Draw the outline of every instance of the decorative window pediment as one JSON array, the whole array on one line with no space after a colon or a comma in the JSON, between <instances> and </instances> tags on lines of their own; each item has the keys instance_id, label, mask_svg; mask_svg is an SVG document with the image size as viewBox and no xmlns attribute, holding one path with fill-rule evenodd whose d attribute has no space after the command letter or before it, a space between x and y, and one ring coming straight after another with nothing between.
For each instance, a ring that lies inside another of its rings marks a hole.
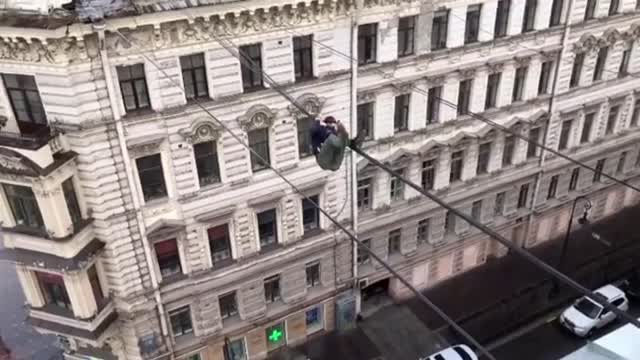
<instances>
[{"instance_id":1,"label":"decorative window pediment","mask_svg":"<svg viewBox=\"0 0 640 360\"><path fill-rule=\"evenodd\" d=\"M276 113L264 105L254 105L243 115L238 117L238 121L243 130L248 131L261 128L267 128L273 125L275 119Z\"/></svg>"},{"instance_id":2,"label":"decorative window pediment","mask_svg":"<svg viewBox=\"0 0 640 360\"><path fill-rule=\"evenodd\" d=\"M444 84L446 79L444 75L440 75L442 76L437 76L427 77L426 79L429 87L431 87L440 86Z\"/></svg>"},{"instance_id":3,"label":"decorative window pediment","mask_svg":"<svg viewBox=\"0 0 640 360\"><path fill-rule=\"evenodd\" d=\"M220 138L222 131L221 127L217 124L208 119L200 119L195 121L194 121L190 127L180 130L179 132L185 139L188 143L194 144L207 141L216 140Z\"/></svg>"},{"instance_id":4,"label":"decorative window pediment","mask_svg":"<svg viewBox=\"0 0 640 360\"><path fill-rule=\"evenodd\" d=\"M326 98L317 96L313 94L309 93L305 93L296 99L296 103L300 105L310 114L315 117L321 113L323 105L326 101ZM292 104L287 107L292 117L296 119L302 118L306 116L299 108Z\"/></svg>"},{"instance_id":5,"label":"decorative window pediment","mask_svg":"<svg viewBox=\"0 0 640 360\"><path fill-rule=\"evenodd\" d=\"M413 85L412 83L400 83L396 84L392 84L394 95L399 95L408 94L411 92Z\"/></svg>"},{"instance_id":6,"label":"decorative window pediment","mask_svg":"<svg viewBox=\"0 0 640 360\"><path fill-rule=\"evenodd\" d=\"M43 173L43 169L27 157L13 150L5 148L0 148L0 173L5 174L21 175L29 177L37 177Z\"/></svg>"},{"instance_id":7,"label":"decorative window pediment","mask_svg":"<svg viewBox=\"0 0 640 360\"><path fill-rule=\"evenodd\" d=\"M358 104L368 103L371 102L375 101L376 97L376 93L373 91L368 91L366 92L362 92L357 94L357 100Z\"/></svg>"},{"instance_id":8,"label":"decorative window pediment","mask_svg":"<svg viewBox=\"0 0 640 360\"><path fill-rule=\"evenodd\" d=\"M459 80L464 80L473 78L475 76L476 70L475 68L468 68L466 69L461 69L455 70L457 71Z\"/></svg>"},{"instance_id":9,"label":"decorative window pediment","mask_svg":"<svg viewBox=\"0 0 640 360\"><path fill-rule=\"evenodd\" d=\"M575 53L579 53L595 51L598 47L598 39L594 36L590 34L584 34L573 46L573 50Z\"/></svg>"},{"instance_id":10,"label":"decorative window pediment","mask_svg":"<svg viewBox=\"0 0 640 360\"><path fill-rule=\"evenodd\" d=\"M164 140L165 136L161 135L162 136L151 136L145 137L128 142L128 147L130 155L135 158L159 152L160 146Z\"/></svg>"}]
</instances>

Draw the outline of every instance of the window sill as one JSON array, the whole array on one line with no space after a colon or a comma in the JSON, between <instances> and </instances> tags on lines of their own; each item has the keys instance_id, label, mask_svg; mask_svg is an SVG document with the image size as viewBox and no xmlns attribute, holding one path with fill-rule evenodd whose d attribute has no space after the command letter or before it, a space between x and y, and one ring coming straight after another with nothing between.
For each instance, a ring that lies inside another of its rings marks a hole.
<instances>
[{"instance_id":1,"label":"window sill","mask_svg":"<svg viewBox=\"0 0 640 360\"><path fill-rule=\"evenodd\" d=\"M163 205L167 204L170 200L170 198L166 195L162 197L159 197L148 200L144 200L144 202L143 206L146 207L154 207Z\"/></svg>"},{"instance_id":2,"label":"window sill","mask_svg":"<svg viewBox=\"0 0 640 360\"><path fill-rule=\"evenodd\" d=\"M308 76L310 77L305 77L295 78L294 83L294 84L299 85L312 82L319 79L317 76Z\"/></svg>"},{"instance_id":3,"label":"window sill","mask_svg":"<svg viewBox=\"0 0 640 360\"><path fill-rule=\"evenodd\" d=\"M127 120L136 118L141 117L146 117L156 115L159 113L150 107L146 108L129 111L125 110L125 114L123 115L123 119Z\"/></svg>"},{"instance_id":4,"label":"window sill","mask_svg":"<svg viewBox=\"0 0 640 360\"><path fill-rule=\"evenodd\" d=\"M283 246L281 243L277 242L274 243L273 243L265 245L262 245L261 244L259 253L262 254L273 252L283 247Z\"/></svg>"},{"instance_id":5,"label":"window sill","mask_svg":"<svg viewBox=\"0 0 640 360\"><path fill-rule=\"evenodd\" d=\"M243 94L251 94L260 92L266 90L268 90L268 88L263 85L262 86L258 86L249 88L244 88L243 86Z\"/></svg>"},{"instance_id":6,"label":"window sill","mask_svg":"<svg viewBox=\"0 0 640 360\"><path fill-rule=\"evenodd\" d=\"M180 274L176 274L167 276L162 276L160 281L160 285L164 286L166 285L170 285L186 279L188 278L188 274L178 273Z\"/></svg>"},{"instance_id":7,"label":"window sill","mask_svg":"<svg viewBox=\"0 0 640 360\"><path fill-rule=\"evenodd\" d=\"M233 265L237 262L235 259L231 258L227 258L227 259L217 261L212 263L212 265L211 270L216 271L214 270L218 270L229 267Z\"/></svg>"}]
</instances>

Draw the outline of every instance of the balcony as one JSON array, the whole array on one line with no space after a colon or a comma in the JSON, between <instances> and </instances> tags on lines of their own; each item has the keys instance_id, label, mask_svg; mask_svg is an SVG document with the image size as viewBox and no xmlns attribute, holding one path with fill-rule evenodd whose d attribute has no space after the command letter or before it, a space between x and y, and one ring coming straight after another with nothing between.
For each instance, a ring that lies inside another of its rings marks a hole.
<instances>
[{"instance_id":1,"label":"balcony","mask_svg":"<svg viewBox=\"0 0 640 360\"><path fill-rule=\"evenodd\" d=\"M27 132L19 131L21 132L13 132L4 130L0 132L0 146L3 146L34 151L39 149L47 144L55 137L51 133L49 126L39 126L41 127L34 128ZM4 117L0 116L0 123L6 123L7 119Z\"/></svg>"},{"instance_id":2,"label":"balcony","mask_svg":"<svg viewBox=\"0 0 640 360\"><path fill-rule=\"evenodd\" d=\"M29 307L27 316L28 322L40 332L64 335L91 341L96 343L100 341L101 336L105 331L117 318L117 313L113 301L106 299L100 304L98 304L98 312L90 318L82 319L75 317L70 310L63 309L50 305L46 305L40 308Z\"/></svg>"}]
</instances>

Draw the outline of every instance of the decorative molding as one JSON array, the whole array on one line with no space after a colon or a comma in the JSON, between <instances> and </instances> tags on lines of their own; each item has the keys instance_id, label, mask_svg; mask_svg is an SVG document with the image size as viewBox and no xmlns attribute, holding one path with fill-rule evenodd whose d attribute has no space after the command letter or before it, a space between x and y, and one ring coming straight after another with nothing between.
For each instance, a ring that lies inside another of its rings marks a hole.
<instances>
[{"instance_id":1,"label":"decorative molding","mask_svg":"<svg viewBox=\"0 0 640 360\"><path fill-rule=\"evenodd\" d=\"M502 63L486 63L485 65L489 74L493 74L501 72L504 70L504 64Z\"/></svg>"},{"instance_id":2,"label":"decorative molding","mask_svg":"<svg viewBox=\"0 0 640 360\"><path fill-rule=\"evenodd\" d=\"M245 114L238 117L237 120L240 124L244 131L249 131L255 129L263 128L267 128L273 125L275 119L276 113L266 106L261 104L259 105L255 105L248 109Z\"/></svg>"},{"instance_id":3,"label":"decorative molding","mask_svg":"<svg viewBox=\"0 0 640 360\"><path fill-rule=\"evenodd\" d=\"M374 91L368 91L366 92L358 93L357 96L357 101L359 104L362 103L366 103L375 101L376 97L376 92Z\"/></svg>"},{"instance_id":4,"label":"decorative molding","mask_svg":"<svg viewBox=\"0 0 640 360\"><path fill-rule=\"evenodd\" d=\"M593 34L584 34L577 42L573 44L573 52L577 53L597 51L599 48L607 46L612 46L619 41L632 42L640 40L640 23L635 23L630 26L628 30L621 32L616 29L612 28L605 31L600 38L596 38Z\"/></svg>"},{"instance_id":5,"label":"decorative molding","mask_svg":"<svg viewBox=\"0 0 640 360\"><path fill-rule=\"evenodd\" d=\"M130 156L135 158L148 155L159 152L159 148L161 144L164 140L164 136L157 136L153 137L147 138L128 144Z\"/></svg>"},{"instance_id":6,"label":"decorative molding","mask_svg":"<svg viewBox=\"0 0 640 360\"><path fill-rule=\"evenodd\" d=\"M189 143L192 144L219 139L221 134L221 129L219 125L207 118L195 120L190 127L179 130L180 135Z\"/></svg>"},{"instance_id":7,"label":"decorative molding","mask_svg":"<svg viewBox=\"0 0 640 360\"><path fill-rule=\"evenodd\" d=\"M98 55L96 52L88 52L85 46L85 40L81 38L65 37L58 39L37 39L17 37L13 38L5 37L0 36L0 59L22 62L43 63L70 63L83 61L90 57L88 54Z\"/></svg>"},{"instance_id":8,"label":"decorative molding","mask_svg":"<svg viewBox=\"0 0 640 360\"><path fill-rule=\"evenodd\" d=\"M444 84L446 79L447 78L443 75L439 76L427 77L426 79L429 86L430 87L436 86L440 86Z\"/></svg>"},{"instance_id":9,"label":"decorative molding","mask_svg":"<svg viewBox=\"0 0 640 360\"><path fill-rule=\"evenodd\" d=\"M467 69L459 69L455 71L459 74L458 75L459 79L462 80L471 78L475 76L476 70L475 68L469 68Z\"/></svg>"},{"instance_id":10,"label":"decorative molding","mask_svg":"<svg viewBox=\"0 0 640 360\"><path fill-rule=\"evenodd\" d=\"M296 103L300 105L310 114L316 117L321 113L323 105L326 101L326 98L317 96L311 93L306 93L296 98ZM296 119L300 119L306 116L299 108L294 105L289 105L288 109L291 116Z\"/></svg>"},{"instance_id":11,"label":"decorative molding","mask_svg":"<svg viewBox=\"0 0 640 360\"><path fill-rule=\"evenodd\" d=\"M391 85L393 89L394 95L401 95L410 93L413 86L413 84L411 83L400 83L396 84Z\"/></svg>"},{"instance_id":12,"label":"decorative molding","mask_svg":"<svg viewBox=\"0 0 640 360\"><path fill-rule=\"evenodd\" d=\"M514 60L518 67L528 66L529 65L531 61L531 57L514 57Z\"/></svg>"}]
</instances>

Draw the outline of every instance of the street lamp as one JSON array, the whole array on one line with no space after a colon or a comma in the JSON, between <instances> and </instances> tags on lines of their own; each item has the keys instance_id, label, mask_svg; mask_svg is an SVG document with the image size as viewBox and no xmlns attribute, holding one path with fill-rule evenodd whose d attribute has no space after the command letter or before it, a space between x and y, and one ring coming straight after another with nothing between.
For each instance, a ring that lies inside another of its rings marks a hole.
<instances>
[{"instance_id":1,"label":"street lamp","mask_svg":"<svg viewBox=\"0 0 640 360\"><path fill-rule=\"evenodd\" d=\"M573 202L569 220L565 235L563 242L559 261L557 267L557 269L561 271L564 266L571 230L572 225L576 206L579 200L584 200L585 202L582 209L584 209L583 216L577 221L582 225L588 222L587 218L588 212L592 207L591 203L586 197L581 195L576 197ZM556 293L558 289L558 281L554 281L554 286L551 293Z\"/></svg>"}]
</instances>

